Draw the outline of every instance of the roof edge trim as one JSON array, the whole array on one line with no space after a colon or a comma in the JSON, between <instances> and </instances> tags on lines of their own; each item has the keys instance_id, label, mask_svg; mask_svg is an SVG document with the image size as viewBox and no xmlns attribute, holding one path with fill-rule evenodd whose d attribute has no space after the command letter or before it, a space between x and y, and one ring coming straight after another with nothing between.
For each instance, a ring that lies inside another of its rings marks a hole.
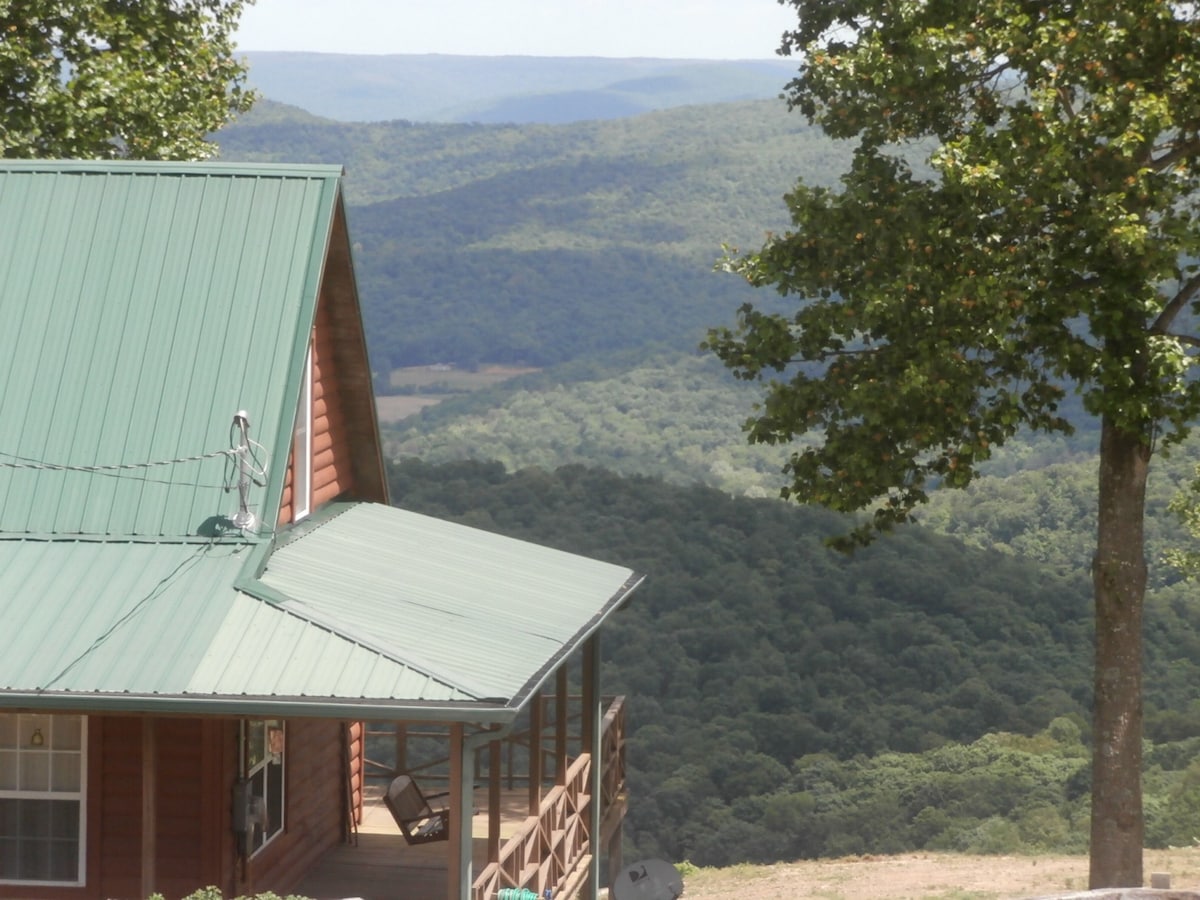
<instances>
[{"instance_id":1,"label":"roof edge trim","mask_svg":"<svg viewBox=\"0 0 1200 900\"><path fill-rule=\"evenodd\" d=\"M589 638L596 633L606 620L629 599L630 595L645 581L646 576L635 572L630 576L604 605L576 634L571 640L564 642L562 646L515 694L508 704L516 711L520 711L569 656L573 653Z\"/></svg>"},{"instance_id":2,"label":"roof edge trim","mask_svg":"<svg viewBox=\"0 0 1200 900\"><path fill-rule=\"evenodd\" d=\"M0 709L22 709L85 713L132 713L174 715L256 716L275 715L279 717L398 720L503 725L513 721L519 711L510 707L465 701L460 703L382 702L377 700L289 697L106 694L69 692L52 693L0 691Z\"/></svg>"},{"instance_id":3,"label":"roof edge trim","mask_svg":"<svg viewBox=\"0 0 1200 900\"><path fill-rule=\"evenodd\" d=\"M323 179L340 179L344 173L343 166L332 164L259 163L243 163L223 161L203 161L185 162L153 160L68 160L41 159L37 160L2 160L0 170L57 173L108 173L231 176L301 177Z\"/></svg>"}]
</instances>

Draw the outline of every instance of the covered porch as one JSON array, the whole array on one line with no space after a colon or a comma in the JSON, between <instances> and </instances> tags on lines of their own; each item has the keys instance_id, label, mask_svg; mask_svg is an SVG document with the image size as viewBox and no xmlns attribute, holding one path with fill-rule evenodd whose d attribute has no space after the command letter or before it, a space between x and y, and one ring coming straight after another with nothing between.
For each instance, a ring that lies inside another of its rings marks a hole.
<instances>
[{"instance_id":1,"label":"covered porch","mask_svg":"<svg viewBox=\"0 0 1200 900\"><path fill-rule=\"evenodd\" d=\"M594 896L601 880L601 859L607 858L607 872L620 866L621 823L625 812L625 707L623 697L591 698L594 646L589 641L584 654L584 694L569 695L564 666L556 673L555 694L537 693L515 727L505 732L479 730L463 735L461 726L430 730L414 723L375 724L367 733L367 777L362 789L362 813L342 844L331 849L311 869L294 891L315 900L352 897L367 900L401 897L494 900L502 888L527 888L540 896L549 888L555 897ZM408 845L381 798L395 772L410 772L428 793L450 789L451 808L470 809L467 826L452 816L448 840ZM443 758L409 759L409 746L445 738L451 751ZM456 760L455 748L474 744L478 751ZM387 744L394 744L394 755L384 763L371 756L389 756ZM474 785L470 791L454 791L455 782Z\"/></svg>"}]
</instances>

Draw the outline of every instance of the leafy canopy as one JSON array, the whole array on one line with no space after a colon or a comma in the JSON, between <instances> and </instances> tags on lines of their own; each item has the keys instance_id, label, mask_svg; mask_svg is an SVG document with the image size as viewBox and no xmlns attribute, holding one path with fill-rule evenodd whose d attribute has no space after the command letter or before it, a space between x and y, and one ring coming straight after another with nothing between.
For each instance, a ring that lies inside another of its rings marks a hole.
<instances>
[{"instance_id":1,"label":"leafy canopy","mask_svg":"<svg viewBox=\"0 0 1200 900\"><path fill-rule=\"evenodd\" d=\"M1186 377L1198 341L1186 332L1200 280L1196 187L1200 172L1200 14L1195 5L1151 0L789 0L800 20L781 48L805 57L799 76L788 85L788 102L836 138L858 140L851 167L834 190L800 184L786 197L795 229L769 237L761 250L722 263L752 282L804 300L790 316L743 306L734 329L712 329L706 343L740 378L769 380L765 400L746 426L752 441L777 444L811 431L824 440L792 451L786 467L791 482L782 493L848 511L875 505L874 522L855 533L858 541L908 518L934 484L965 486L991 451L1022 427L1067 433L1073 426L1058 410L1066 388L1081 392L1087 412L1107 415L1120 430L1152 442L1160 430L1175 439L1200 409L1200 382Z\"/></svg>"},{"instance_id":2,"label":"leafy canopy","mask_svg":"<svg viewBox=\"0 0 1200 900\"><path fill-rule=\"evenodd\" d=\"M0 155L9 158L43 157L86 158L190 159L208 157L216 147L205 138L235 114L248 109L253 97L244 87L245 67L232 57L234 29L247 0L0 0Z\"/></svg>"}]
</instances>

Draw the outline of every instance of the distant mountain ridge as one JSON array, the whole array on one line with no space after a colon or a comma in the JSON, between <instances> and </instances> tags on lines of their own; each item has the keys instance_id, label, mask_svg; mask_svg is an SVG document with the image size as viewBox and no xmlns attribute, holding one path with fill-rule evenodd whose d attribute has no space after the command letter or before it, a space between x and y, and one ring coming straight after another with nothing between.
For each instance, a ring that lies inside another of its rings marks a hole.
<instances>
[{"instance_id":1,"label":"distant mountain ridge","mask_svg":"<svg viewBox=\"0 0 1200 900\"><path fill-rule=\"evenodd\" d=\"M455 123L559 124L580 121L619 118L681 106L777 97L796 69L795 62L781 59L745 60L709 60L454 56L446 55L355 55L259 51L245 52L250 71L250 85L272 100L298 107L319 116L342 121L408 121Z\"/></svg>"}]
</instances>

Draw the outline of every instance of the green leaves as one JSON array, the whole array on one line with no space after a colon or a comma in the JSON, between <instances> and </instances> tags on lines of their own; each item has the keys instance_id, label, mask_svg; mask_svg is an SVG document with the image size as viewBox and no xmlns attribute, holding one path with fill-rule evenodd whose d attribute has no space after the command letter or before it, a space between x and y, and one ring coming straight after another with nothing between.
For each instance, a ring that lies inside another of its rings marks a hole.
<instances>
[{"instance_id":1,"label":"green leaves","mask_svg":"<svg viewBox=\"0 0 1200 900\"><path fill-rule=\"evenodd\" d=\"M146 0L137 4L113 0L88 0L67 4L50 0L11 0L0 4L0 150L5 157L192 159L207 157L216 150L206 137L235 115L248 109L254 97L245 89L245 68L233 56L233 33L246 0Z\"/></svg>"},{"instance_id":2,"label":"green leaves","mask_svg":"<svg viewBox=\"0 0 1200 900\"><path fill-rule=\"evenodd\" d=\"M802 24L783 43L806 60L789 88L789 101L831 135L858 140L853 165L834 191L799 185L787 199L794 229L725 267L798 301L792 316L766 315L744 306L735 328L710 332L706 345L742 378L781 374L767 385L762 411L746 427L752 442L786 442L811 432L819 443L790 456L785 495L846 510L873 508L866 533L907 519L932 485L965 486L996 447L1024 426L1052 432L1071 428L1056 410L1065 390L1079 391L1091 413L1110 415L1121 429L1148 440L1164 422L1176 437L1200 408L1191 335L1173 332L1193 292L1180 262L1200 255L1196 208L1200 113L1195 87L1200 38L1191 9L1149 0L1032 6L1022 2L906 3L791 0Z\"/></svg>"}]
</instances>

